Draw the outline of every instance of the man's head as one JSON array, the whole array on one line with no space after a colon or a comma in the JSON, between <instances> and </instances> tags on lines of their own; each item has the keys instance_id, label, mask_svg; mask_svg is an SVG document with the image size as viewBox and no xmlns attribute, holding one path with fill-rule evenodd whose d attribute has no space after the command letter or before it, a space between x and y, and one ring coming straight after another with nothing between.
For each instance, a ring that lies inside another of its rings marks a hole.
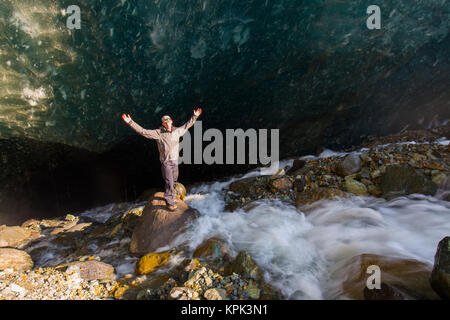
<instances>
[{"instance_id":1,"label":"man's head","mask_svg":"<svg viewBox=\"0 0 450 320\"><path fill-rule=\"evenodd\" d=\"M173 120L172 120L170 116L166 115L165 115L161 118L162 124L167 130L171 131L172 129Z\"/></svg>"}]
</instances>

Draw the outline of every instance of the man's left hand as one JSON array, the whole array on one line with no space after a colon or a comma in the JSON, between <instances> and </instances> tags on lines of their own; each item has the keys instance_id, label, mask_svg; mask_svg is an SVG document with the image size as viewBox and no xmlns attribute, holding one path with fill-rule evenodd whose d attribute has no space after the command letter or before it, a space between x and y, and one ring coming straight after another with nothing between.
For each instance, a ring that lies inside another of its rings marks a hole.
<instances>
[{"instance_id":1,"label":"man's left hand","mask_svg":"<svg viewBox=\"0 0 450 320\"><path fill-rule=\"evenodd\" d=\"M201 115L202 111L202 110L201 108L197 108L196 110L195 108L193 112L194 116L199 117Z\"/></svg>"}]
</instances>

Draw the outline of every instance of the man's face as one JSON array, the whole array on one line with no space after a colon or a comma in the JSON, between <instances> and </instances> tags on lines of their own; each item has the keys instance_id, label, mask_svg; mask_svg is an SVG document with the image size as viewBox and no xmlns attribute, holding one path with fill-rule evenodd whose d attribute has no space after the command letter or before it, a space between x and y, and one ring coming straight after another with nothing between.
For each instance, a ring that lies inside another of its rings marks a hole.
<instances>
[{"instance_id":1,"label":"man's face","mask_svg":"<svg viewBox=\"0 0 450 320\"><path fill-rule=\"evenodd\" d=\"M163 126L169 131L173 130L172 129L172 125L173 121L171 120L169 120L165 122L164 121Z\"/></svg>"}]
</instances>

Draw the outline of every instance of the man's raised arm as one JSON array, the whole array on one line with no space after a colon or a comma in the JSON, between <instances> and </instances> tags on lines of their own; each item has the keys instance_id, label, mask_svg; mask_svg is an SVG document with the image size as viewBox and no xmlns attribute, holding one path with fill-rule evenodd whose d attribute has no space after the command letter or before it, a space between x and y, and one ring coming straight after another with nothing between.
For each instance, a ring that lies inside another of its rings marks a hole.
<instances>
[{"instance_id":1,"label":"man's raised arm","mask_svg":"<svg viewBox=\"0 0 450 320\"><path fill-rule=\"evenodd\" d=\"M122 117L125 123L126 123L134 130L139 134L149 139L158 139L159 137L158 130L155 129L151 130L142 128L141 126L132 120L130 115L128 114L123 114Z\"/></svg>"},{"instance_id":2,"label":"man's raised arm","mask_svg":"<svg viewBox=\"0 0 450 320\"><path fill-rule=\"evenodd\" d=\"M178 132L180 136L182 136L186 133L189 128L193 126L195 122L201 114L202 113L202 109L200 108L198 108L193 111L193 114L189 120L184 124L176 129Z\"/></svg>"}]
</instances>

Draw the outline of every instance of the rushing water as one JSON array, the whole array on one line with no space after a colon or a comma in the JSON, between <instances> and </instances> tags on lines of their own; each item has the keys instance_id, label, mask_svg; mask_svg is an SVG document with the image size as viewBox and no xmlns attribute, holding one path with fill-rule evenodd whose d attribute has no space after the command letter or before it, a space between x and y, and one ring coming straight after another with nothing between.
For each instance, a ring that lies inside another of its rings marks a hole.
<instances>
[{"instance_id":1,"label":"rushing water","mask_svg":"<svg viewBox=\"0 0 450 320\"><path fill-rule=\"evenodd\" d=\"M199 210L202 216L195 221L189 230L178 238L174 243L180 243L188 240L192 249L211 236L219 236L226 240L235 254L240 250L247 250L264 271L266 280L281 289L286 297L292 299L328 299L345 298L340 288L343 279L336 279L332 277L345 262L356 255L367 253L398 257L411 258L433 264L438 241L450 234L450 203L431 196L413 195L388 201L378 198L357 196L319 201L309 206L306 214L297 210L295 206L278 201L259 201L257 206L247 211L224 212L223 188L230 184L235 178L230 181L203 185L192 190L186 201L191 206ZM335 153L327 150L318 157L341 156L345 153ZM244 176L256 175L259 171L254 171ZM440 139L439 143L448 144L448 140ZM281 168L292 161L281 162Z\"/></svg>"},{"instance_id":2,"label":"rushing water","mask_svg":"<svg viewBox=\"0 0 450 320\"><path fill-rule=\"evenodd\" d=\"M333 299L346 298L341 290L342 278L333 278L333 275L342 274L341 268L348 259L363 253L367 253L398 257L411 258L432 264L438 243L444 237L450 235L450 203L433 196L413 195L388 201L379 198L356 196L319 201L307 206L307 212L299 212L294 205L280 201L268 200L257 201L256 206L246 211L223 212L225 205L223 191L232 181L246 177L258 175L259 169L240 177L234 177L228 181L206 184L193 188L185 201L200 212L200 217L194 221L188 229L162 250L187 242L192 251L209 237L218 236L225 240L230 248L232 256L241 250L247 250L263 270L266 280L280 289L287 299ZM99 251L91 244L92 250L105 261L114 265L118 276L132 272L137 258L130 255L117 256L112 249L117 246L128 247L130 239L128 238L110 244ZM145 203L141 202L105 206L84 212L79 216L100 222L105 221L114 214ZM52 252L50 256L43 256L53 265L64 261ZM346 155L328 150L318 157ZM167 268L174 266L184 257L178 256L170 261ZM281 168L292 163L292 159L280 163ZM165 273L165 268L155 274Z\"/></svg>"},{"instance_id":3,"label":"rushing water","mask_svg":"<svg viewBox=\"0 0 450 320\"><path fill-rule=\"evenodd\" d=\"M225 239L235 253L240 250L247 250L262 268L268 281L282 290L283 294L289 299L329 299L342 297L338 287L342 279L334 279L330 277L343 262L356 255L366 253L412 258L432 264L438 243L442 238L450 233L450 203L430 196L414 195L389 201L376 198L355 196L350 198L321 201L310 207L307 214L298 211L294 206L277 201L260 201L257 206L248 211L223 212L224 203L221 191L230 182L205 185L192 190L186 202L200 211L201 217L195 221L191 228L177 239L175 244L188 240L193 249L210 236L219 236Z\"/></svg>"}]
</instances>

